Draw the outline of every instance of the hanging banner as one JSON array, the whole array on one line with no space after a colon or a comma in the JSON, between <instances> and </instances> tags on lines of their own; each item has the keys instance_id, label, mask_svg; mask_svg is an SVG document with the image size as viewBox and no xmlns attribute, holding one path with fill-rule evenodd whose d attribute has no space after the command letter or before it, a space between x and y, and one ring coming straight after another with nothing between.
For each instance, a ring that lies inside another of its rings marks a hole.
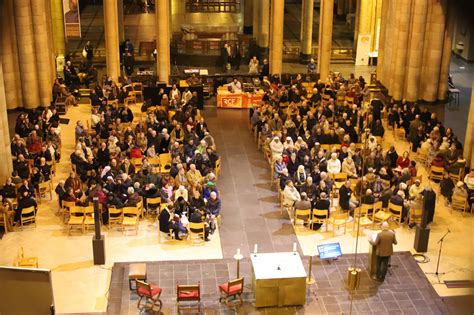
<instances>
[{"instance_id":1,"label":"hanging banner","mask_svg":"<svg viewBox=\"0 0 474 315\"><path fill-rule=\"evenodd\" d=\"M79 0L63 0L64 23L65 25L65 38L80 38L81 36L80 18L79 9Z\"/></svg>"},{"instance_id":2,"label":"hanging banner","mask_svg":"<svg viewBox=\"0 0 474 315\"><path fill-rule=\"evenodd\" d=\"M369 63L369 54L371 50L371 35L369 34L359 34L358 39L357 46L356 61L355 65L368 65Z\"/></svg>"}]
</instances>

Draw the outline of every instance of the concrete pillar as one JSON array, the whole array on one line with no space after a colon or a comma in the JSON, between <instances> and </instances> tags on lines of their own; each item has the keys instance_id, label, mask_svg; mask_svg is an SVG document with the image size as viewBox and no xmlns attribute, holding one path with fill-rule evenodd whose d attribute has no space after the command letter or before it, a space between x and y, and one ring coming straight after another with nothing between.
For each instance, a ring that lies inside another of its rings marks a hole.
<instances>
[{"instance_id":1,"label":"concrete pillar","mask_svg":"<svg viewBox=\"0 0 474 315\"><path fill-rule=\"evenodd\" d=\"M8 120L7 110L6 103L6 99L5 95L6 89L4 85L4 78L3 71L2 62L0 62L0 129L1 133L0 140L0 158L3 162L0 165L0 181L5 182L7 178L11 176L12 168L12 159L10 145L11 140L10 139Z\"/></svg>"},{"instance_id":2,"label":"concrete pillar","mask_svg":"<svg viewBox=\"0 0 474 315\"><path fill-rule=\"evenodd\" d=\"M432 6L430 14L430 20L429 31L426 35L428 39L427 42L427 53L424 59L424 78L429 78L428 80L424 80L425 84L425 88L422 91L422 99L429 102L433 102L437 100L440 74L441 67L440 66L442 58L444 38L445 34L446 18L445 14L446 10L446 0L430 0Z\"/></svg>"},{"instance_id":3,"label":"concrete pillar","mask_svg":"<svg viewBox=\"0 0 474 315\"><path fill-rule=\"evenodd\" d=\"M358 15L357 20L357 29L355 33L356 37L355 38L355 43L357 43L359 33L360 34L371 34L371 50L373 51L376 40L375 39L376 17L376 10L377 0L358 0L358 7L357 11Z\"/></svg>"},{"instance_id":4,"label":"concrete pillar","mask_svg":"<svg viewBox=\"0 0 474 315\"><path fill-rule=\"evenodd\" d=\"M319 44L318 42L318 73L320 74L320 78L325 81L330 72L330 67L332 51L332 42L333 22L334 0L321 0L320 7Z\"/></svg>"},{"instance_id":5,"label":"concrete pillar","mask_svg":"<svg viewBox=\"0 0 474 315\"><path fill-rule=\"evenodd\" d=\"M7 0L0 6L1 12L0 18L1 23L0 28L0 40L2 44L0 47L1 60L0 65L3 65L4 89L4 93L7 109L13 109L22 106L20 100L21 96L18 92L21 87L20 84L19 73L15 71L15 65L18 65L13 49L16 45L13 16L12 14L12 0Z\"/></svg>"},{"instance_id":6,"label":"concrete pillar","mask_svg":"<svg viewBox=\"0 0 474 315\"><path fill-rule=\"evenodd\" d=\"M34 33L34 39L36 59L37 79L40 98L40 106L50 106L52 97L51 72L51 66L50 55L48 50L49 44L48 32L46 16L46 0L31 0L31 8Z\"/></svg>"},{"instance_id":7,"label":"concrete pillar","mask_svg":"<svg viewBox=\"0 0 474 315\"><path fill-rule=\"evenodd\" d=\"M313 22L314 0L304 0L302 10L304 13L302 24L303 28L301 34L302 32L301 49L300 47L301 55L301 63L308 63L311 57L312 51Z\"/></svg>"},{"instance_id":8,"label":"concrete pillar","mask_svg":"<svg viewBox=\"0 0 474 315\"><path fill-rule=\"evenodd\" d=\"M252 34L255 39L256 39L258 45L259 41L260 26L261 24L260 20L261 18L261 1L254 1L253 4L253 14L252 21L253 19L252 25L253 23Z\"/></svg>"},{"instance_id":9,"label":"concrete pillar","mask_svg":"<svg viewBox=\"0 0 474 315\"><path fill-rule=\"evenodd\" d=\"M270 33L270 0L260 0L260 17L259 36L258 46L265 52L269 49ZM282 26L283 28L283 15L282 13L281 20ZM279 0L276 3L284 2ZM275 2L272 1L272 7ZM283 12L283 4L281 10ZM273 12L273 6L271 11ZM273 13L272 15L273 18ZM273 35L273 30L272 33Z\"/></svg>"},{"instance_id":10,"label":"concrete pillar","mask_svg":"<svg viewBox=\"0 0 474 315\"><path fill-rule=\"evenodd\" d=\"M284 0L272 0L271 10L272 12L272 16L271 20L272 24L271 29L271 36L270 59L270 73L280 75L282 72L283 45L283 39L284 17ZM262 37L264 36L262 33Z\"/></svg>"},{"instance_id":11,"label":"concrete pillar","mask_svg":"<svg viewBox=\"0 0 474 315\"><path fill-rule=\"evenodd\" d=\"M112 77L114 81L119 79L121 71L120 66L119 48L118 27L118 8L116 0L103 0L104 20L104 32L105 40L106 56L107 76Z\"/></svg>"},{"instance_id":12,"label":"concrete pillar","mask_svg":"<svg viewBox=\"0 0 474 315\"><path fill-rule=\"evenodd\" d=\"M454 31L456 23L455 9L452 5L447 8L447 19L444 37L444 41L443 48L441 65L438 92L438 100L445 100L447 95L448 87L448 78L449 74L453 43Z\"/></svg>"},{"instance_id":13,"label":"concrete pillar","mask_svg":"<svg viewBox=\"0 0 474 315\"><path fill-rule=\"evenodd\" d=\"M244 34L251 34L253 33L253 29L254 15L253 17L254 10L253 5L254 7L254 0L244 0L244 29L243 27Z\"/></svg>"},{"instance_id":14,"label":"concrete pillar","mask_svg":"<svg viewBox=\"0 0 474 315\"><path fill-rule=\"evenodd\" d=\"M124 25L124 13L123 6L124 8L123 1L124 0L117 0L117 4L118 20L119 41L119 43L124 41L125 40Z\"/></svg>"},{"instance_id":15,"label":"concrete pillar","mask_svg":"<svg viewBox=\"0 0 474 315\"><path fill-rule=\"evenodd\" d=\"M17 40L19 59L19 65L21 76L21 84L24 108L37 108L40 104L40 96L38 88L38 77L36 65L36 56L32 15L29 0L13 0L15 19L15 23L17 35Z\"/></svg>"},{"instance_id":16,"label":"concrete pillar","mask_svg":"<svg viewBox=\"0 0 474 315\"><path fill-rule=\"evenodd\" d=\"M387 27L388 12L389 4L387 0L382 0L381 15L380 29L379 42L378 50L377 71L377 77L379 82L384 82L384 65L385 57L385 41L386 37L385 35Z\"/></svg>"},{"instance_id":17,"label":"concrete pillar","mask_svg":"<svg viewBox=\"0 0 474 315\"><path fill-rule=\"evenodd\" d=\"M421 71L422 73L423 55L427 20L428 6L428 0L414 0L413 5L411 29L411 36L409 46L406 79L406 97L407 101L412 102L418 101L420 93Z\"/></svg>"},{"instance_id":18,"label":"concrete pillar","mask_svg":"<svg viewBox=\"0 0 474 315\"><path fill-rule=\"evenodd\" d=\"M62 0L50 0L52 17L51 22L53 30L53 36L54 52L57 58L59 55L64 57L66 52L65 37L64 21L63 14Z\"/></svg>"},{"instance_id":19,"label":"concrete pillar","mask_svg":"<svg viewBox=\"0 0 474 315\"><path fill-rule=\"evenodd\" d=\"M411 4L412 0L399 0L399 6L397 6L397 25L398 35L396 45L395 71L393 73L394 84L392 86L392 95L395 100L399 101L403 99L404 86L406 72L408 43L410 27L410 20Z\"/></svg>"},{"instance_id":20,"label":"concrete pillar","mask_svg":"<svg viewBox=\"0 0 474 315\"><path fill-rule=\"evenodd\" d=\"M468 119L466 129L464 144L464 148L463 157L466 159L468 167L470 165L471 169L474 168L474 83L472 86L471 101L469 109Z\"/></svg>"},{"instance_id":21,"label":"concrete pillar","mask_svg":"<svg viewBox=\"0 0 474 315\"><path fill-rule=\"evenodd\" d=\"M170 67L170 61L169 28L170 30L169 21L169 7L170 5L169 0L157 0L155 5L156 13L155 11L157 28L156 30L158 58L157 66L157 70L159 81L169 83Z\"/></svg>"}]
</instances>

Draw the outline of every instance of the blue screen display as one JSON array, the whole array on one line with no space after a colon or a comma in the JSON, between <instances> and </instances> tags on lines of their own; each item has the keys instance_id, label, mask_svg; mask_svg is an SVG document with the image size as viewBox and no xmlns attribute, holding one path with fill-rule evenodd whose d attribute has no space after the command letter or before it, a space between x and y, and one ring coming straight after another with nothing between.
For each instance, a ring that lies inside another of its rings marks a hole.
<instances>
[{"instance_id":1,"label":"blue screen display","mask_svg":"<svg viewBox=\"0 0 474 315\"><path fill-rule=\"evenodd\" d=\"M318 250L320 258L321 259L327 259L336 258L342 256L341 248L339 243L332 243L328 244L318 245Z\"/></svg>"}]
</instances>

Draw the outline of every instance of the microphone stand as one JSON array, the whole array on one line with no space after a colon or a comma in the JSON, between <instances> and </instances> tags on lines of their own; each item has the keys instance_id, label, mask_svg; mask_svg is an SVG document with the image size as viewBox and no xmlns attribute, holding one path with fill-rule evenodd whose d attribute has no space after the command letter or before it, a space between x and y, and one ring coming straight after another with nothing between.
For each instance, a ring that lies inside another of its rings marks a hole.
<instances>
[{"instance_id":1,"label":"microphone stand","mask_svg":"<svg viewBox=\"0 0 474 315\"><path fill-rule=\"evenodd\" d=\"M434 272L426 272L426 274L432 274L436 275L437 279L438 279L438 283L441 283L439 277L440 275L444 275L446 273L444 272L440 273L439 270L440 259L442 250L442 247L445 237L451 232L448 228L448 230L440 239L437 243L440 244L439 249L436 271Z\"/></svg>"}]
</instances>

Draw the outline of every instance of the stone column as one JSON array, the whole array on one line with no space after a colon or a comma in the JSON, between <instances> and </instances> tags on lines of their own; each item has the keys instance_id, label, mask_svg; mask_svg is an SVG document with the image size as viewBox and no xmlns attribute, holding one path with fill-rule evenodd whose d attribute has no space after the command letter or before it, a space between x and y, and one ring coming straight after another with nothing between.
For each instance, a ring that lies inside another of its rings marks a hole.
<instances>
[{"instance_id":1,"label":"stone column","mask_svg":"<svg viewBox=\"0 0 474 315\"><path fill-rule=\"evenodd\" d=\"M382 0L381 17L380 29L379 42L378 52L377 69L377 77L379 82L384 82L384 68L385 40L386 36L385 35L387 23L388 15L389 4L387 0Z\"/></svg>"},{"instance_id":2,"label":"stone column","mask_svg":"<svg viewBox=\"0 0 474 315\"><path fill-rule=\"evenodd\" d=\"M428 0L414 0L413 4L411 35L408 54L406 81L406 98L408 102L414 102L418 101L420 93L420 85L423 59L423 55L427 20L428 4Z\"/></svg>"},{"instance_id":3,"label":"stone column","mask_svg":"<svg viewBox=\"0 0 474 315\"><path fill-rule=\"evenodd\" d=\"M253 2L253 16L252 21L253 19L252 25L253 23L252 33L258 44L259 42L260 24L262 23L260 22L261 16L261 1L257 1L259 0Z\"/></svg>"},{"instance_id":4,"label":"stone column","mask_svg":"<svg viewBox=\"0 0 474 315\"><path fill-rule=\"evenodd\" d=\"M430 0L431 6L429 32L426 34L427 38L427 53L424 59L424 78L430 78L424 81L426 85L422 91L422 99L429 102L433 102L437 100L440 74L441 67L440 66L442 59L445 31L446 18L445 14L446 10L446 0Z\"/></svg>"},{"instance_id":5,"label":"stone column","mask_svg":"<svg viewBox=\"0 0 474 315\"><path fill-rule=\"evenodd\" d=\"M397 26L398 34L396 43L396 47L395 68L393 74L394 83L392 86L392 95L395 100L399 101L403 99L404 86L406 70L408 42L409 37L410 25L411 0L399 0L399 5L397 8Z\"/></svg>"},{"instance_id":6,"label":"stone column","mask_svg":"<svg viewBox=\"0 0 474 315\"><path fill-rule=\"evenodd\" d=\"M124 21L123 0L117 0L117 4L118 20L119 41L119 43L124 41L125 40L124 25Z\"/></svg>"},{"instance_id":7,"label":"stone column","mask_svg":"<svg viewBox=\"0 0 474 315\"><path fill-rule=\"evenodd\" d=\"M46 22L48 41L48 51L50 66L50 86L52 86L57 76L56 73L56 59L54 51L54 43L52 23L52 15L51 2L50 0L46 0L45 2L46 8L45 6L46 14Z\"/></svg>"},{"instance_id":8,"label":"stone column","mask_svg":"<svg viewBox=\"0 0 474 315\"><path fill-rule=\"evenodd\" d=\"M272 16L271 20L272 24L271 29L271 36L270 59L270 73L279 75L282 73L283 43L284 9L284 0L272 0L271 10L272 12ZM262 37L264 36L262 33Z\"/></svg>"},{"instance_id":9,"label":"stone column","mask_svg":"<svg viewBox=\"0 0 474 315\"><path fill-rule=\"evenodd\" d=\"M52 17L51 22L53 30L53 34L54 52L56 57L60 56L64 57L66 51L65 40L65 34L63 13L62 0L50 0Z\"/></svg>"},{"instance_id":10,"label":"stone column","mask_svg":"<svg viewBox=\"0 0 474 315\"><path fill-rule=\"evenodd\" d=\"M391 54L390 63L388 66L388 73L390 74L387 78L388 85L386 86L388 90L389 95L393 97L393 90L395 83L395 76L394 76L396 65L396 58L399 51L397 48L398 42L400 14L400 8L401 4L400 0L396 0L398 1L393 1L393 8L390 9L393 10L392 21L392 34L391 32L392 37L386 37L391 39L391 49L392 53Z\"/></svg>"},{"instance_id":11,"label":"stone column","mask_svg":"<svg viewBox=\"0 0 474 315\"><path fill-rule=\"evenodd\" d=\"M303 25L302 32L301 48L300 49L301 53L300 58L301 56L301 63L308 63L311 57L312 51L313 22L314 0L304 0L302 10L304 13L302 24Z\"/></svg>"},{"instance_id":12,"label":"stone column","mask_svg":"<svg viewBox=\"0 0 474 315\"><path fill-rule=\"evenodd\" d=\"M377 0L360 0L360 3L358 0L358 6L359 6L357 10L358 14L357 23L358 28L356 32L356 37L355 39L357 43L359 33L360 34L371 34L371 50L374 51L375 41L376 11Z\"/></svg>"},{"instance_id":13,"label":"stone column","mask_svg":"<svg viewBox=\"0 0 474 315\"><path fill-rule=\"evenodd\" d=\"M474 84L472 85L471 100L468 117L464 142L464 148L463 157L466 159L468 167L470 165L471 168L474 168Z\"/></svg>"},{"instance_id":14,"label":"stone column","mask_svg":"<svg viewBox=\"0 0 474 315\"><path fill-rule=\"evenodd\" d=\"M156 28L157 48L158 53L157 60L157 72L159 81L169 83L170 67L170 57L169 34L169 0L157 0L155 5L156 13L155 11L157 30Z\"/></svg>"},{"instance_id":15,"label":"stone column","mask_svg":"<svg viewBox=\"0 0 474 315\"><path fill-rule=\"evenodd\" d=\"M31 16L30 0L13 0L14 7L15 21L19 60L19 65L21 76L21 86L23 98L23 105L27 108L37 108L40 104L40 96L38 88L38 77L36 65L36 56L32 14Z\"/></svg>"},{"instance_id":16,"label":"stone column","mask_svg":"<svg viewBox=\"0 0 474 315\"><path fill-rule=\"evenodd\" d=\"M51 68L50 55L48 49L49 43L46 15L46 0L31 0L31 8L34 33L34 39L36 58L37 79L40 97L40 105L45 106L49 106L51 103L52 94L51 89L52 89L51 82Z\"/></svg>"},{"instance_id":17,"label":"stone column","mask_svg":"<svg viewBox=\"0 0 474 315\"><path fill-rule=\"evenodd\" d=\"M1 59L0 65L3 65L4 89L4 93L7 109L13 109L22 106L21 101L21 88L18 70L17 72L14 66L18 66L18 61L17 56L12 49L16 47L16 43L14 23L13 19L12 0L6 0L0 7L0 17L1 21L0 28L0 40L2 44L0 47Z\"/></svg>"},{"instance_id":18,"label":"stone column","mask_svg":"<svg viewBox=\"0 0 474 315\"><path fill-rule=\"evenodd\" d=\"M121 72L120 66L118 28L118 9L116 0L103 0L104 18L104 32L105 40L106 56L107 76L112 77L114 81L119 79Z\"/></svg>"},{"instance_id":19,"label":"stone column","mask_svg":"<svg viewBox=\"0 0 474 315\"><path fill-rule=\"evenodd\" d=\"M452 51L454 32L456 22L455 9L450 5L447 9L447 19L445 31L441 65L438 92L438 100L445 100L447 95L448 87L448 80Z\"/></svg>"},{"instance_id":20,"label":"stone column","mask_svg":"<svg viewBox=\"0 0 474 315\"><path fill-rule=\"evenodd\" d=\"M244 0L244 29L243 27L244 34L251 34L253 33L253 29L254 15L253 17L254 10L253 5L254 7L254 0Z\"/></svg>"},{"instance_id":21,"label":"stone column","mask_svg":"<svg viewBox=\"0 0 474 315\"><path fill-rule=\"evenodd\" d=\"M270 23L270 0L259 0L260 4L260 10L261 14L260 19L259 35L259 39L258 44L264 53L267 53L269 47ZM272 11L273 13L273 8L274 0L272 0ZM281 19L281 23L283 24L283 13ZM276 3L284 2L279 0ZM272 24L274 15L272 14ZM281 10L283 12L283 4ZM273 30L272 33L273 35Z\"/></svg>"},{"instance_id":22,"label":"stone column","mask_svg":"<svg viewBox=\"0 0 474 315\"><path fill-rule=\"evenodd\" d=\"M10 177L12 170L12 159L10 145L10 138L7 112L4 81L2 62L0 62L0 129L1 133L0 140L0 158L3 162L0 165L0 181L5 182L8 177Z\"/></svg>"},{"instance_id":23,"label":"stone column","mask_svg":"<svg viewBox=\"0 0 474 315\"><path fill-rule=\"evenodd\" d=\"M330 72L330 67L332 51L332 42L333 22L334 0L321 0L320 9L319 41L318 46L318 71L320 75L321 80L325 81Z\"/></svg>"}]
</instances>

